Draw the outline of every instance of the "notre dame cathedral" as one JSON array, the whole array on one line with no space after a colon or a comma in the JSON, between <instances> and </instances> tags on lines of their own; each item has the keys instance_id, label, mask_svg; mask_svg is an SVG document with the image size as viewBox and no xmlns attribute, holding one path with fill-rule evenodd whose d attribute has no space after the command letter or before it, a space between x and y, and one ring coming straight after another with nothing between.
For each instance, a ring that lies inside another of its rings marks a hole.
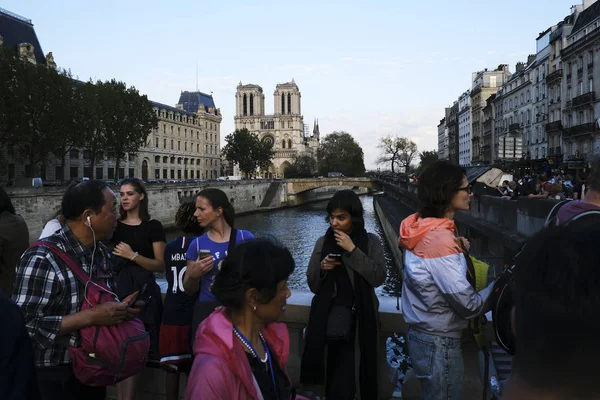
<instances>
[{"instance_id":1,"label":"notre dame cathedral","mask_svg":"<svg viewBox=\"0 0 600 400\"><path fill-rule=\"evenodd\" d=\"M262 87L252 84L242 85L241 81L237 87L235 125L236 130L245 128L249 131L257 134L261 140L272 144L275 152L275 156L265 178L282 178L285 168L293 163L296 157L307 155L316 159L316 154L319 144L319 130L318 121L314 122L312 135L309 131L308 125L305 126L303 117L301 113L301 93L293 79L291 82L276 85L274 96L274 114L265 113L265 98Z\"/></svg>"}]
</instances>

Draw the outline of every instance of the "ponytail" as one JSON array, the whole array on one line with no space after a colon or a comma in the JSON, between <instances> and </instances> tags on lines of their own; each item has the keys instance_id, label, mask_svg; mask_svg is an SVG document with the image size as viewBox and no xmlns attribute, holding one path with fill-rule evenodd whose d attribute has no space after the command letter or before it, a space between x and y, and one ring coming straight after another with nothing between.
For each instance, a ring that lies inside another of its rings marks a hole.
<instances>
[{"instance_id":1,"label":"ponytail","mask_svg":"<svg viewBox=\"0 0 600 400\"><path fill-rule=\"evenodd\" d=\"M235 214L235 210L233 206L230 202L226 194L222 190L214 188L207 188L198 193L197 197L202 197L206 198L214 209L222 208L223 212L223 216L226 222L230 227L234 227Z\"/></svg>"}]
</instances>

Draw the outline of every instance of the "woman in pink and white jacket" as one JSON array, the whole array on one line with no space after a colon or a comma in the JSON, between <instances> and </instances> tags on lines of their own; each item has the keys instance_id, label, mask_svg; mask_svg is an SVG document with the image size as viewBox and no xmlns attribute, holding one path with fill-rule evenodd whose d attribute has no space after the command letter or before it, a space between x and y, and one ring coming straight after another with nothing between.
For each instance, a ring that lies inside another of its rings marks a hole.
<instances>
[{"instance_id":1,"label":"woman in pink and white jacket","mask_svg":"<svg viewBox=\"0 0 600 400\"><path fill-rule=\"evenodd\" d=\"M289 354L289 335L285 324L279 321L291 293L287 285L287 279L294 269L295 264L289 250L265 239L257 239L240 244L223 262L211 288L212 293L222 305L201 323L197 331L193 348L195 357L188 381L185 396L185 400L228 400L232 399L247 400L271 400L306 399L295 394L286 371L286 366Z\"/></svg>"}]
</instances>

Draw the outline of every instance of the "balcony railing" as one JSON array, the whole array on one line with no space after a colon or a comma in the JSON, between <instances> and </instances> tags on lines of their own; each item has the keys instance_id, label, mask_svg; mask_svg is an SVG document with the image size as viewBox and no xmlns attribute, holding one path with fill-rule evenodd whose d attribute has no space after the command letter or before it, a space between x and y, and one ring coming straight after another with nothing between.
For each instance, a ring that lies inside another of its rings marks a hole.
<instances>
[{"instance_id":1,"label":"balcony railing","mask_svg":"<svg viewBox=\"0 0 600 400\"><path fill-rule=\"evenodd\" d=\"M582 135L587 134L592 134L595 130L595 123L584 123L586 124L582 124L574 126L570 128L567 128L563 130L563 137L570 137Z\"/></svg>"},{"instance_id":2,"label":"balcony railing","mask_svg":"<svg viewBox=\"0 0 600 400\"><path fill-rule=\"evenodd\" d=\"M591 103L595 101L595 92L588 92L574 98L573 97L572 103L573 107L583 106Z\"/></svg>"},{"instance_id":3,"label":"balcony railing","mask_svg":"<svg viewBox=\"0 0 600 400\"><path fill-rule=\"evenodd\" d=\"M546 124L546 132L549 132L558 131L562 129L562 122L560 121L556 121Z\"/></svg>"},{"instance_id":4,"label":"balcony railing","mask_svg":"<svg viewBox=\"0 0 600 400\"><path fill-rule=\"evenodd\" d=\"M555 71L546 76L546 82L547 84L562 78L563 70L561 69L559 69Z\"/></svg>"},{"instance_id":5,"label":"balcony railing","mask_svg":"<svg viewBox=\"0 0 600 400\"><path fill-rule=\"evenodd\" d=\"M509 132L513 133L519 131L520 129L520 124L516 123L514 123L509 125Z\"/></svg>"}]
</instances>

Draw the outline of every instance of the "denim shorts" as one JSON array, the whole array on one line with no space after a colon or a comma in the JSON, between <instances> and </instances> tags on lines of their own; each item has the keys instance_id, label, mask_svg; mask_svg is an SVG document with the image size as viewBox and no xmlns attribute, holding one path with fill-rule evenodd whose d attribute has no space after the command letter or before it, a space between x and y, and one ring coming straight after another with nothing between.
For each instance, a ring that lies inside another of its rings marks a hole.
<instances>
[{"instance_id":1,"label":"denim shorts","mask_svg":"<svg viewBox=\"0 0 600 400\"><path fill-rule=\"evenodd\" d=\"M461 346L461 339L439 336L410 328L407 335L408 351L415 374L420 381L425 400L462 400L464 373L464 365Z\"/></svg>"}]
</instances>

